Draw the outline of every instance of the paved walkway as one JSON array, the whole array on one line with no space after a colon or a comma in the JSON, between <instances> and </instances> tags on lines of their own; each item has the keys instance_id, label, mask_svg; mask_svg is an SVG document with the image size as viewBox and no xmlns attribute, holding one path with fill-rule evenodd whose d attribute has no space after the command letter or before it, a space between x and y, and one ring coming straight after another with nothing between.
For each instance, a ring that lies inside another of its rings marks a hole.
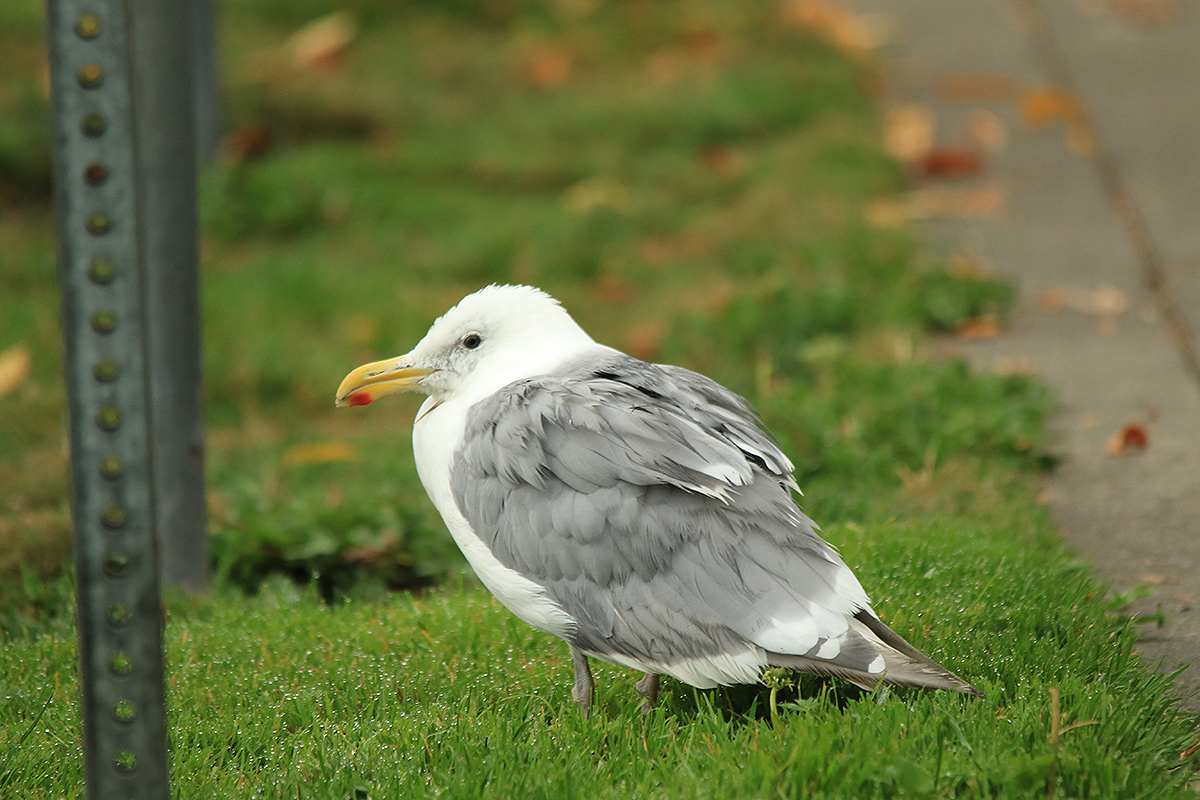
<instances>
[{"instance_id":1,"label":"paved walkway","mask_svg":"<svg viewBox=\"0 0 1200 800\"><path fill-rule=\"evenodd\" d=\"M852 0L851 5L887 32L888 96L930 110L937 121L937 142L961 143L971 125L996 147L981 175L927 182L963 196L964 203L943 205L943 214L976 216L930 221L935 246L968 251L1020 287L1020 300L1009 330L999 337L965 345L968 357L984 367L1035 368L1060 395L1061 409L1053 423L1063 464L1049 481L1048 496L1068 542L1120 593L1145 585L1152 595L1131 605L1135 614L1154 614L1160 605L1167 625L1142 624L1139 651L1171 670L1190 665L1177 688L1200 711L1200 362L1200 118L1200 2L1193 0L1010 0ZM1105 445L1129 423L1148 432L1148 447L1112 456Z\"/></svg>"}]
</instances>

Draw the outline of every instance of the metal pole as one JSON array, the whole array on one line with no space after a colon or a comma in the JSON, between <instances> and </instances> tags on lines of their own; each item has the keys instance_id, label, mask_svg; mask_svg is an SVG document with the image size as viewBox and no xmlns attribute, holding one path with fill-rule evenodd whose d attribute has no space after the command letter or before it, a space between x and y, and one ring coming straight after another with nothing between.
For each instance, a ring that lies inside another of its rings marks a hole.
<instances>
[{"instance_id":1,"label":"metal pole","mask_svg":"<svg viewBox=\"0 0 1200 800\"><path fill-rule=\"evenodd\" d=\"M210 162L217 152L222 137L222 123L219 73L216 56L217 51L216 42L217 13L212 0L188 0L192 24L192 43L195 110L195 135L198 163L203 164Z\"/></svg>"},{"instance_id":2,"label":"metal pole","mask_svg":"<svg viewBox=\"0 0 1200 800\"><path fill-rule=\"evenodd\" d=\"M206 505L204 492L197 223L193 64L190 8L177 0L125 0L129 15L130 55L134 90L133 123L136 139L134 154L138 185L136 194L138 237L146 278L146 322L150 381L151 428L157 533L161 544L161 572L164 582L199 591L207 588L209 567Z\"/></svg>"},{"instance_id":3,"label":"metal pole","mask_svg":"<svg viewBox=\"0 0 1200 800\"><path fill-rule=\"evenodd\" d=\"M72 497L86 772L90 798L169 798L158 552L160 532L168 553L177 552L174 520L184 516L203 527L203 486L198 480L181 490L172 484L200 474L198 391L198 310L195 263L194 157L187 25L171 0L48 0L59 260L70 427Z\"/></svg>"}]
</instances>

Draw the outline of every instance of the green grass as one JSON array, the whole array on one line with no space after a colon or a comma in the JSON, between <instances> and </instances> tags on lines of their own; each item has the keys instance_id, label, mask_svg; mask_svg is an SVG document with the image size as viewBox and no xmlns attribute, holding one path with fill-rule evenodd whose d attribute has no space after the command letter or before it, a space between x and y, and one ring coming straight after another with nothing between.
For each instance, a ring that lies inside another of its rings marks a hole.
<instances>
[{"instance_id":1,"label":"green grass","mask_svg":"<svg viewBox=\"0 0 1200 800\"><path fill-rule=\"evenodd\" d=\"M201 182L208 483L217 589L207 598L170 597L166 630L174 790L179 797L937 797L1192 797L1196 723L1169 706L1166 681L1133 655L1134 631L1060 542L1037 499L1039 475L1054 463L1044 423L1053 401L1041 385L934 359L930 337L978 317L1003 317L1012 289L933 261L910 230L868 225L866 203L904 190L903 173L880 149L871 67L779 22L774 6L715 0L637 3L512 0L344 4L361 23L342 70L324 74L291 67L282 44L295 27L333 8L325 1L231 0L221 9L231 128L244 142L266 132L262 152L222 157ZM408 446L412 399L334 412L332 390L354 365L406 351L445 307L488 281L528 281L553 292L601 342L704 371L750 397L796 464L806 507L861 578L884 618L911 641L988 693L985 700L910 691L864 692L807 677L794 688L698 692L668 680L659 707L642 717L628 670L600 667L597 711L585 722L570 702L565 646L520 624L475 585L418 483ZM20 343L33 353L32 374L0 407L0 797L80 797L82 776L62 438L61 364L38 47L40 4L9 0L0 14L0 350ZM568 61L559 85L534 75L547 56ZM1061 694L1062 734L1052 742L1051 689Z\"/></svg>"}]
</instances>

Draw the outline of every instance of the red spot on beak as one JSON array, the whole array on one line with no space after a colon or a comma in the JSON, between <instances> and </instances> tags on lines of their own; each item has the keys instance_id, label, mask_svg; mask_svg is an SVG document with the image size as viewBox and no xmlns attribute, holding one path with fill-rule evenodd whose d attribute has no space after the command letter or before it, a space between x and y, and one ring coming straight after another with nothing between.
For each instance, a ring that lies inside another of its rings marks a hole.
<instances>
[{"instance_id":1,"label":"red spot on beak","mask_svg":"<svg viewBox=\"0 0 1200 800\"><path fill-rule=\"evenodd\" d=\"M373 399L368 392L358 392L351 394L347 399L348 406L361 406L371 403Z\"/></svg>"}]
</instances>

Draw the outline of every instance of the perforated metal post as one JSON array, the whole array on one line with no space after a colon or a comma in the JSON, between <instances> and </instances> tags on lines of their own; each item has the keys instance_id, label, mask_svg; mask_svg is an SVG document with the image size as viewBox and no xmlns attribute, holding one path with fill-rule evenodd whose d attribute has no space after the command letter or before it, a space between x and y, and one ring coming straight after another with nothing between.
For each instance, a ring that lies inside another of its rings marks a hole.
<instances>
[{"instance_id":1,"label":"perforated metal post","mask_svg":"<svg viewBox=\"0 0 1200 800\"><path fill-rule=\"evenodd\" d=\"M197 516L196 503L162 507L163 484L200 473L198 410L198 344L198 318L195 285L195 175L186 8L171 0L51 0L47 1L54 120L55 186L70 431L72 495L86 768L89 798L167 798L169 794L158 548L164 512ZM198 525L203 533L203 483L183 490L200 493ZM188 360L176 375L171 359ZM182 432L173 429L172 415L180 415Z\"/></svg>"}]
</instances>

